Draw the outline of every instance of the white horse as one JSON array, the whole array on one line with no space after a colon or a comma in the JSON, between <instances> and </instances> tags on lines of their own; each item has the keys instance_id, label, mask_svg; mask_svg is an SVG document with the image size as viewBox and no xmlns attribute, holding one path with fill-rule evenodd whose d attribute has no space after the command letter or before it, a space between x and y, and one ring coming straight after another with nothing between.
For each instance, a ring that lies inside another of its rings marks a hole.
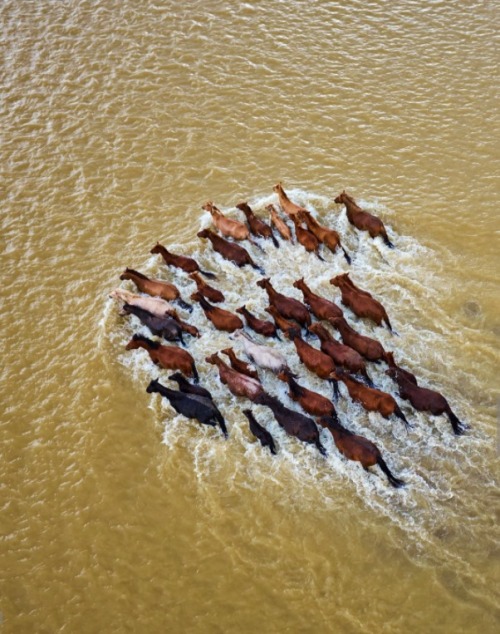
<instances>
[{"instance_id":1,"label":"white horse","mask_svg":"<svg viewBox=\"0 0 500 634\"><path fill-rule=\"evenodd\" d=\"M260 367L269 369L276 374L285 369L289 370L285 356L280 352L268 346L255 343L249 335L240 330L232 334L231 339L241 341L243 345L246 354L251 361Z\"/></svg>"},{"instance_id":2,"label":"white horse","mask_svg":"<svg viewBox=\"0 0 500 634\"><path fill-rule=\"evenodd\" d=\"M117 288L111 292L109 296L114 299L139 307L151 313L156 316L163 317L167 315L170 315L176 311L170 303L163 299L158 297L146 297L121 288Z\"/></svg>"}]
</instances>

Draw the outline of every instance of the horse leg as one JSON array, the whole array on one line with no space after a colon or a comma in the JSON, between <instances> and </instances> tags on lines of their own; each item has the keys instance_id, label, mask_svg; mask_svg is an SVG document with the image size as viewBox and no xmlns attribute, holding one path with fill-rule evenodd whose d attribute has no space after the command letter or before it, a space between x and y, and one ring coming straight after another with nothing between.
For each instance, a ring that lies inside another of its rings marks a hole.
<instances>
[{"instance_id":1,"label":"horse leg","mask_svg":"<svg viewBox=\"0 0 500 634\"><path fill-rule=\"evenodd\" d=\"M333 398L335 402L339 400L338 399L340 395L338 385L338 381L334 379L328 379L328 381L332 384L333 388Z\"/></svg>"},{"instance_id":2,"label":"horse leg","mask_svg":"<svg viewBox=\"0 0 500 634\"><path fill-rule=\"evenodd\" d=\"M326 449L324 447L321 443L319 439L319 434L318 432L318 437L315 442L315 445L318 449L321 454L326 457L327 455Z\"/></svg>"},{"instance_id":3,"label":"horse leg","mask_svg":"<svg viewBox=\"0 0 500 634\"><path fill-rule=\"evenodd\" d=\"M320 261L325 262L325 259L319 254L318 250L315 250L315 253L319 260L322 260Z\"/></svg>"},{"instance_id":4,"label":"horse leg","mask_svg":"<svg viewBox=\"0 0 500 634\"><path fill-rule=\"evenodd\" d=\"M196 366L195 367L195 363L193 360L191 367L192 372L194 381L195 383L199 383L199 377Z\"/></svg>"},{"instance_id":5,"label":"horse leg","mask_svg":"<svg viewBox=\"0 0 500 634\"><path fill-rule=\"evenodd\" d=\"M405 485L404 481L397 478L393 475L387 466L385 462L380 455L377 459L377 463L388 478L389 482L393 487L397 488L401 487Z\"/></svg>"},{"instance_id":6,"label":"horse leg","mask_svg":"<svg viewBox=\"0 0 500 634\"><path fill-rule=\"evenodd\" d=\"M250 264L252 267L253 268L258 271L263 275L265 275L265 270L261 267L257 265L251 259Z\"/></svg>"},{"instance_id":7,"label":"horse leg","mask_svg":"<svg viewBox=\"0 0 500 634\"><path fill-rule=\"evenodd\" d=\"M398 418L404 422L406 429L408 429L412 427L412 426L408 421L397 403L395 408L394 413Z\"/></svg>"},{"instance_id":8,"label":"horse leg","mask_svg":"<svg viewBox=\"0 0 500 634\"><path fill-rule=\"evenodd\" d=\"M182 309L186 310L191 313L193 310L193 306L180 298L179 298L175 300L179 305Z\"/></svg>"},{"instance_id":9,"label":"horse leg","mask_svg":"<svg viewBox=\"0 0 500 634\"><path fill-rule=\"evenodd\" d=\"M271 238L273 243L276 248L280 248L279 242L278 241L273 232L271 232Z\"/></svg>"},{"instance_id":10,"label":"horse leg","mask_svg":"<svg viewBox=\"0 0 500 634\"><path fill-rule=\"evenodd\" d=\"M454 432L457 435L461 435L468 429L467 425L461 422L448 405L445 412L448 416Z\"/></svg>"},{"instance_id":11,"label":"horse leg","mask_svg":"<svg viewBox=\"0 0 500 634\"><path fill-rule=\"evenodd\" d=\"M384 231L381 235L385 244L390 248L393 249L395 248L394 244L390 241L388 237L386 232Z\"/></svg>"},{"instance_id":12,"label":"horse leg","mask_svg":"<svg viewBox=\"0 0 500 634\"><path fill-rule=\"evenodd\" d=\"M351 258L347 252L344 247L341 246L344 256L348 264L351 265Z\"/></svg>"}]
</instances>

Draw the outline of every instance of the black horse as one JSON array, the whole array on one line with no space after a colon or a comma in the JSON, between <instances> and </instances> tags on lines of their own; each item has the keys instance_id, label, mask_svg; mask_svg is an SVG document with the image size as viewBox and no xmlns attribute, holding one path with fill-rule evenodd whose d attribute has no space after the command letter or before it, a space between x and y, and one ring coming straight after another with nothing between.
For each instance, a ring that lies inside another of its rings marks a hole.
<instances>
[{"instance_id":1,"label":"black horse","mask_svg":"<svg viewBox=\"0 0 500 634\"><path fill-rule=\"evenodd\" d=\"M272 454L274 455L277 453L273 437L263 426L258 423L250 409L246 409L241 411L247 418L249 422L249 426L250 430L254 436L258 439L263 447L268 446Z\"/></svg>"}]
</instances>

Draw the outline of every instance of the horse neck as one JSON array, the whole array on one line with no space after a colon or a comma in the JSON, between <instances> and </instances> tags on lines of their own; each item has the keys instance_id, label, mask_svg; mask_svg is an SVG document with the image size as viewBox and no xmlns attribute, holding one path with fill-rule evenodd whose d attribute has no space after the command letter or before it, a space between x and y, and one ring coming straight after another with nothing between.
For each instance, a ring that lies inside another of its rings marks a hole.
<instances>
[{"instance_id":1,"label":"horse neck","mask_svg":"<svg viewBox=\"0 0 500 634\"><path fill-rule=\"evenodd\" d=\"M144 274L140 273L139 272L132 269L126 269L125 273L122 276L123 279L129 279L133 281L137 280L141 280L148 281L149 277L148 279Z\"/></svg>"},{"instance_id":2,"label":"horse neck","mask_svg":"<svg viewBox=\"0 0 500 634\"><path fill-rule=\"evenodd\" d=\"M308 296L311 295L311 290L307 285L304 280L299 280L298 283L298 288L303 292L304 296Z\"/></svg>"},{"instance_id":3,"label":"horse neck","mask_svg":"<svg viewBox=\"0 0 500 634\"><path fill-rule=\"evenodd\" d=\"M304 395L304 388L300 385L298 383L292 376L287 373L287 382L290 388L290 390L295 396L300 397Z\"/></svg>"},{"instance_id":4,"label":"horse neck","mask_svg":"<svg viewBox=\"0 0 500 634\"><path fill-rule=\"evenodd\" d=\"M312 227L319 228L319 223L314 219L312 215L308 213L304 213L303 218L304 216L305 221L309 228L312 226Z\"/></svg>"},{"instance_id":5,"label":"horse neck","mask_svg":"<svg viewBox=\"0 0 500 634\"><path fill-rule=\"evenodd\" d=\"M206 300L206 298L201 295L200 296L198 300L198 301L203 310L208 312L213 311L214 307Z\"/></svg>"},{"instance_id":6,"label":"horse neck","mask_svg":"<svg viewBox=\"0 0 500 634\"><path fill-rule=\"evenodd\" d=\"M324 327L318 324L319 327L316 329L315 327L315 334L317 335L321 342L324 342L331 341L333 338Z\"/></svg>"},{"instance_id":7,"label":"horse neck","mask_svg":"<svg viewBox=\"0 0 500 634\"><path fill-rule=\"evenodd\" d=\"M277 291L273 288L270 282L265 282L265 287L264 287L268 295L269 299L276 297L278 295Z\"/></svg>"}]
</instances>

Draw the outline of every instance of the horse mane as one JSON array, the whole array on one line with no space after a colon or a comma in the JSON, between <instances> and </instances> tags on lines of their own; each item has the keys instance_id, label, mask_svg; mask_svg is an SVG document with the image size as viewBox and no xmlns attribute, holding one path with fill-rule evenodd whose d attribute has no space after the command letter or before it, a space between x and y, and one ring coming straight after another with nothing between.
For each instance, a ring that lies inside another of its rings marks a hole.
<instances>
[{"instance_id":1,"label":"horse mane","mask_svg":"<svg viewBox=\"0 0 500 634\"><path fill-rule=\"evenodd\" d=\"M134 275L140 278L140 279L149 280L149 278L145 275L133 269L127 267L125 270L125 273L133 274Z\"/></svg>"},{"instance_id":2,"label":"horse mane","mask_svg":"<svg viewBox=\"0 0 500 634\"><path fill-rule=\"evenodd\" d=\"M132 338L133 341L140 341L147 344L149 347L156 350L156 349L160 348L161 344L159 342L155 341L154 341L143 335L136 333L135 333Z\"/></svg>"}]
</instances>

